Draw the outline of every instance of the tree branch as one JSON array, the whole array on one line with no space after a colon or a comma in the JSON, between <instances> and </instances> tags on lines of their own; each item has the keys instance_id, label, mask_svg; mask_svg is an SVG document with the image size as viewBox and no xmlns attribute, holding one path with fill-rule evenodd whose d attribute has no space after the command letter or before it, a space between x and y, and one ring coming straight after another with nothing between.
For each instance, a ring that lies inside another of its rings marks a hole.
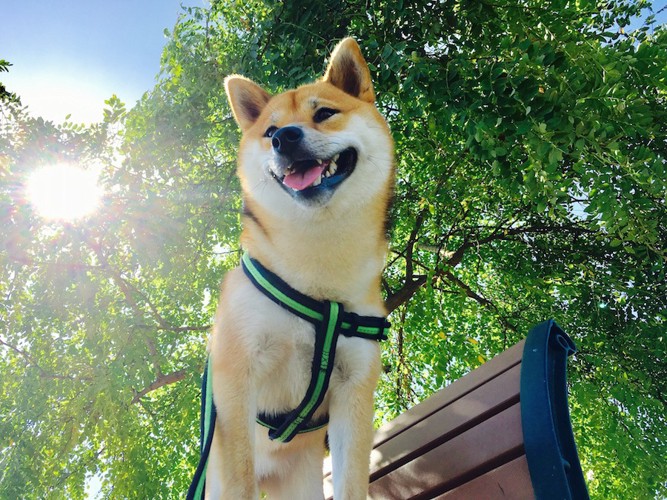
<instances>
[{"instance_id":1,"label":"tree branch","mask_svg":"<svg viewBox=\"0 0 667 500\"><path fill-rule=\"evenodd\" d=\"M145 341L150 353L150 357L156 374L159 379L163 375L159 361L159 355L154 341L146 335L144 337Z\"/></svg>"},{"instance_id":2,"label":"tree branch","mask_svg":"<svg viewBox=\"0 0 667 500\"><path fill-rule=\"evenodd\" d=\"M446 271L441 275L444 277L463 291L466 296L474 300L494 313L506 329L516 332L516 327L509 323L506 318L502 316L498 307L490 300L476 293L472 288L457 277L450 271Z\"/></svg>"},{"instance_id":3,"label":"tree branch","mask_svg":"<svg viewBox=\"0 0 667 500\"><path fill-rule=\"evenodd\" d=\"M420 287L426 283L426 275L421 275L414 279L413 268L414 259L413 256L414 248L418 240L418 234L425 218L427 209L423 208L416 217L414 226L410 234L404 257L406 264L406 272L405 281L403 285L397 292L393 292L385 302L385 306L390 313L400 305L408 301ZM401 251L400 255L404 255Z\"/></svg>"},{"instance_id":4,"label":"tree branch","mask_svg":"<svg viewBox=\"0 0 667 500\"><path fill-rule=\"evenodd\" d=\"M12 350L25 360L28 367L33 366L40 372L39 376L43 379L60 380L88 381L93 380L89 377L77 377L69 375L61 375L52 373L42 368L29 353L11 344L0 338L0 344Z\"/></svg>"},{"instance_id":5,"label":"tree branch","mask_svg":"<svg viewBox=\"0 0 667 500\"><path fill-rule=\"evenodd\" d=\"M154 391L164 386L176 383L184 379L187 374L187 370L178 370L178 371L159 376L155 381L145 388L140 391L136 392L131 404L135 404L141 400L145 396L149 393Z\"/></svg>"},{"instance_id":6,"label":"tree branch","mask_svg":"<svg viewBox=\"0 0 667 500\"><path fill-rule=\"evenodd\" d=\"M450 271L446 271L442 273L443 278L444 277L454 284L465 293L466 296L476 301L481 305L494 309L497 313L497 308L490 300L483 297L471 289L471 287L462 281L452 273Z\"/></svg>"},{"instance_id":7,"label":"tree branch","mask_svg":"<svg viewBox=\"0 0 667 500\"><path fill-rule=\"evenodd\" d=\"M177 333L193 331L206 331L210 329L210 325L200 326L176 326L167 321L159 312L157 307L150 301L148 297L110 266L106 257L97 246L93 246L93 249L96 253L100 261L102 268L106 270L120 289L131 308L137 315L143 316L144 312L133 296L133 294L138 295L146 304L150 310L152 316L160 329L165 330L172 331Z\"/></svg>"},{"instance_id":8,"label":"tree branch","mask_svg":"<svg viewBox=\"0 0 667 500\"><path fill-rule=\"evenodd\" d=\"M410 281L406 281L400 289L392 294L386 299L385 304L386 308L389 314L396 309L396 308L410 300L415 293L427 282L427 275L420 275Z\"/></svg>"},{"instance_id":9,"label":"tree branch","mask_svg":"<svg viewBox=\"0 0 667 500\"><path fill-rule=\"evenodd\" d=\"M14 351L18 354L26 361L28 365L32 365L36 367L43 373L45 372L32 358L27 352L7 342L0 338L0 344L5 346Z\"/></svg>"},{"instance_id":10,"label":"tree branch","mask_svg":"<svg viewBox=\"0 0 667 500\"><path fill-rule=\"evenodd\" d=\"M476 237L472 236L466 237L461 245L452 253L447 253L437 250L438 255L447 259L444 263L444 268L453 268L459 265L468 250L496 241L509 240L517 236L529 234L543 234L567 232L576 234L587 233L594 233L595 231L576 225L551 226L545 225L536 225L511 228L515 221L511 221L509 225L499 224L486 237ZM415 293L427 283L427 275L420 275L413 278L412 273L414 260L410 264L406 263L406 281L398 291L389 294L385 302L385 306L388 312L392 312L402 304L410 300ZM412 258L413 245L419 240L414 229L410 235L408 251L405 258ZM418 247L428 251L441 248L427 245ZM480 296L469 296L483 304L487 299ZM434 276L446 276L447 271L440 269ZM468 290L462 288L468 294L475 294L468 286ZM418 216L417 222L421 222Z\"/></svg>"},{"instance_id":11,"label":"tree branch","mask_svg":"<svg viewBox=\"0 0 667 500\"><path fill-rule=\"evenodd\" d=\"M566 232L581 234L582 233L594 233L595 231L575 225L553 226L540 225L519 227L512 228L511 225L505 228L501 223L488 236L479 239L475 238L466 238L463 243L452 255L447 261L447 265L451 267L457 266L461 261L467 250L487 244L494 241L509 240L513 236L528 234L544 234Z\"/></svg>"}]
</instances>

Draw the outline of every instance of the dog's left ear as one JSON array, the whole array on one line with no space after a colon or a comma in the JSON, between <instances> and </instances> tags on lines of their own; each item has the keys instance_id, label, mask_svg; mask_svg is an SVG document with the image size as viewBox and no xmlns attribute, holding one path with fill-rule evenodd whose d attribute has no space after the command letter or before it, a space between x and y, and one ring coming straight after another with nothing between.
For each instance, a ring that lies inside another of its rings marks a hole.
<instances>
[{"instance_id":1,"label":"dog's left ear","mask_svg":"<svg viewBox=\"0 0 667 500\"><path fill-rule=\"evenodd\" d=\"M356 41L351 38L344 38L336 47L333 52L327 69L323 79L324 81L332 84L347 93L364 101L371 103L375 102L375 97L370 74L367 64Z\"/></svg>"}]
</instances>

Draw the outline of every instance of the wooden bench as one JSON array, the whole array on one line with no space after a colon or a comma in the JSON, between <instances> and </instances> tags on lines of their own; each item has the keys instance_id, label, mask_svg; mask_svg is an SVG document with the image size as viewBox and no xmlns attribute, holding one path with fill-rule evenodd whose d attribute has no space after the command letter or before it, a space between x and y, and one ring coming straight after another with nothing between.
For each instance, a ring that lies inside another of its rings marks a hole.
<instances>
[{"instance_id":1,"label":"wooden bench","mask_svg":"<svg viewBox=\"0 0 667 500\"><path fill-rule=\"evenodd\" d=\"M372 454L369 495L373 499L576 499L587 499L588 495L574 442L567 403L566 374L567 357L576 350L573 342L552 320L533 327L527 338L391 421L377 431ZM325 464L325 497L332 498L330 464L329 460Z\"/></svg>"}]
</instances>

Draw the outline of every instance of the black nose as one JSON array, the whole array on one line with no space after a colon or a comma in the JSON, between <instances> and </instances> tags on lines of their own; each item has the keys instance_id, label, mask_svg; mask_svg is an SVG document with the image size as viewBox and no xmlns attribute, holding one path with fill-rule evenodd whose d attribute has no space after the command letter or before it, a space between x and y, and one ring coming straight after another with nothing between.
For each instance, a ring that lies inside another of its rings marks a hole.
<instances>
[{"instance_id":1,"label":"black nose","mask_svg":"<svg viewBox=\"0 0 667 500\"><path fill-rule=\"evenodd\" d=\"M283 155L289 155L297 148L303 137L303 132L301 128L294 126L286 126L275 131L272 137L272 146L275 151Z\"/></svg>"}]
</instances>

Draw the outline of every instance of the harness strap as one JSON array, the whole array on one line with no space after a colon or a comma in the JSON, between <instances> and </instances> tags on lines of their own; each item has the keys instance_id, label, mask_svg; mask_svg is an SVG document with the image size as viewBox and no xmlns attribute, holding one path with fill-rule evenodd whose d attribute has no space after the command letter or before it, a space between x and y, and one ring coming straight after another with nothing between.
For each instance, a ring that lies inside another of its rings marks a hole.
<instances>
[{"instance_id":1,"label":"harness strap","mask_svg":"<svg viewBox=\"0 0 667 500\"><path fill-rule=\"evenodd\" d=\"M242 269L254 285L272 301L296 315L312 323L315 327L315 346L311 368L311 379L305 396L297 408L283 415L268 415L261 412L256 421L269 429L269 438L281 442L290 442L297 433L309 432L324 427L328 422L328 417L323 417L314 422L311 418L324 399L334 365L335 351L339 334L350 337L357 337L379 341L387 338L390 324L384 317L363 316L345 311L341 303L330 301L318 301L295 290L279 277L264 267L245 252L242 257ZM187 494L187 500L199 500L204 496L206 470L212 439L216 415L212 394L212 384L207 382L211 376L211 363L207 361L207 366L202 382L201 451L200 461Z\"/></svg>"},{"instance_id":2,"label":"harness strap","mask_svg":"<svg viewBox=\"0 0 667 500\"><path fill-rule=\"evenodd\" d=\"M257 423L270 430L277 430L283 423L287 413L277 414L275 413L259 412L256 419ZM328 415L322 415L316 419L312 418L308 421L304 423L298 433L305 433L318 430L327 426L329 422Z\"/></svg>"},{"instance_id":3,"label":"harness strap","mask_svg":"<svg viewBox=\"0 0 667 500\"><path fill-rule=\"evenodd\" d=\"M246 275L253 283L261 291L272 301L296 315L316 325L323 321L327 302L316 300L294 289L277 275L270 271L246 252L242 257L242 268ZM379 341L387 339L390 328L390 324L385 317L365 316L345 311L341 309L341 333L345 336L366 338Z\"/></svg>"},{"instance_id":4,"label":"harness strap","mask_svg":"<svg viewBox=\"0 0 667 500\"><path fill-rule=\"evenodd\" d=\"M200 434L201 438L200 447L200 461L195 472L195 474L187 493L186 500L199 500L204 498L205 488L205 477L213 435L213 430L216 418L216 409L213 402L212 389L212 383L207 383L212 375L212 364L207 360L206 366L202 380L202 395L200 425Z\"/></svg>"},{"instance_id":5,"label":"harness strap","mask_svg":"<svg viewBox=\"0 0 667 500\"><path fill-rule=\"evenodd\" d=\"M305 396L299 406L284 417L284 421L278 429L270 430L269 437L273 440L284 442L290 442L302 427L304 423L308 422L321 403L327 390L334 363L333 360L338 337L338 329L341 321L339 313L341 306L335 302L328 302L328 307L325 311L325 316L316 333L315 351L311 368L311 380Z\"/></svg>"}]
</instances>

